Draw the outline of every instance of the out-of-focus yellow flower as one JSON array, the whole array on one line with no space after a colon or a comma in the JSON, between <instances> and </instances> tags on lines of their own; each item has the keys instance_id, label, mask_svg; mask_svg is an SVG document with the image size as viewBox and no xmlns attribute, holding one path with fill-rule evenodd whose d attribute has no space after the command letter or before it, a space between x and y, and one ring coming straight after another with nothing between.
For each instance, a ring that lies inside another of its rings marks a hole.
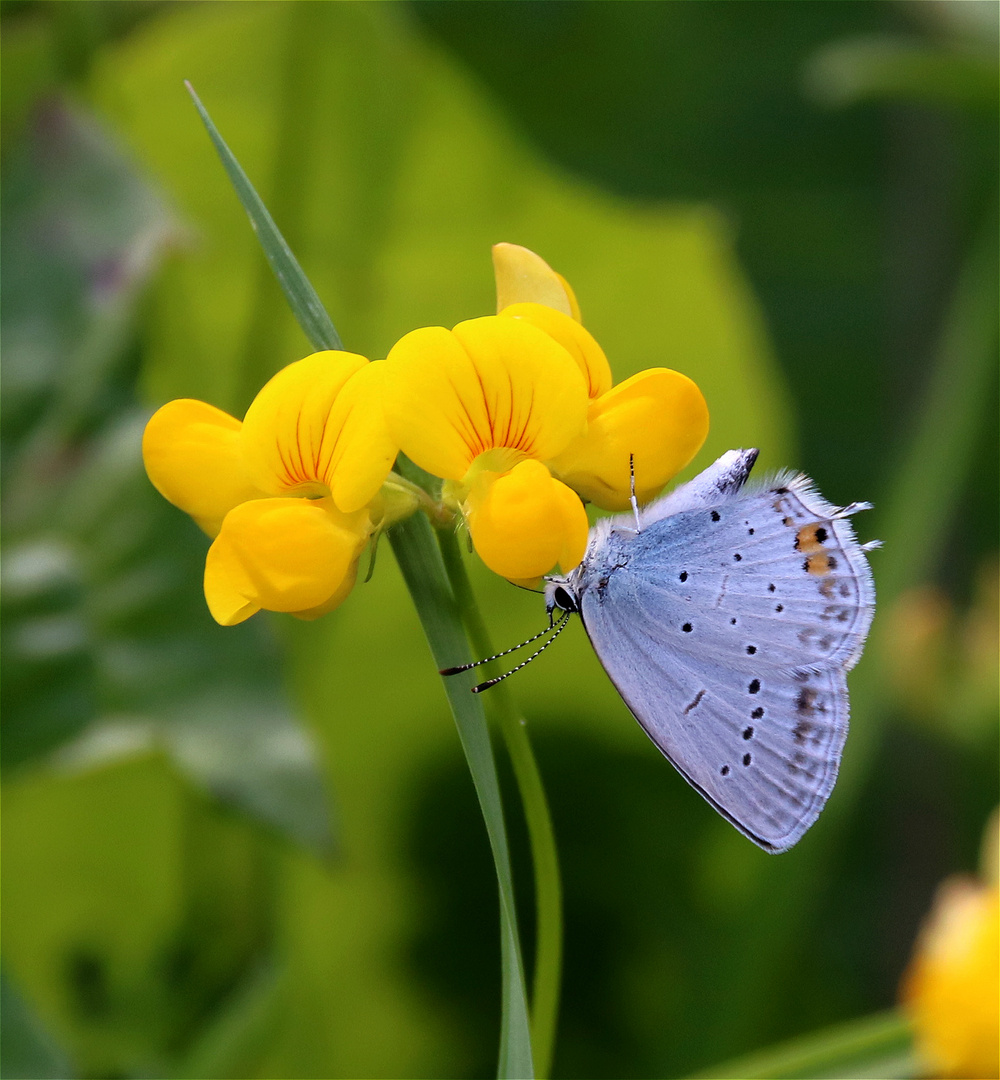
<instances>
[{"instance_id":1,"label":"out-of-focus yellow flower","mask_svg":"<svg viewBox=\"0 0 1000 1080\"><path fill-rule=\"evenodd\" d=\"M980 882L970 877L949 878L940 886L933 909L920 934L914 957L902 983L902 1001L913 1022L917 1051L932 1076L976 1080L999 1077L1000 1071L1000 900L996 876L996 814L987 832L985 868L992 879Z\"/></svg>"},{"instance_id":2,"label":"out-of-focus yellow flower","mask_svg":"<svg viewBox=\"0 0 1000 1080\"><path fill-rule=\"evenodd\" d=\"M629 506L633 460L637 498L644 503L695 456L708 431L708 411L700 391L689 378L668 369L648 369L614 388L606 354L579 321L579 308L570 286L534 253L515 245L499 244L493 250L499 314L461 323L451 331L438 327L415 330L395 344L384 366L383 396L391 433L403 451L424 469L445 480L443 500L464 514L476 551L493 570L513 580L530 581L549 571L556 562L566 572L581 560L586 546L587 520L579 496L611 511Z\"/></svg>"},{"instance_id":3,"label":"out-of-focus yellow flower","mask_svg":"<svg viewBox=\"0 0 1000 1080\"><path fill-rule=\"evenodd\" d=\"M190 514L214 541L206 559L204 589L210 612L221 625L235 625L262 609L287 612L308 620L335 608L353 587L359 557L373 531L386 521L387 498L380 490L397 453L377 402L370 361L348 352L319 352L282 369L260 391L241 422L208 404L190 399L168 402L151 417L143 438L143 458L152 484L172 503Z\"/></svg>"},{"instance_id":4,"label":"out-of-focus yellow flower","mask_svg":"<svg viewBox=\"0 0 1000 1080\"><path fill-rule=\"evenodd\" d=\"M933 728L937 734L975 746L996 729L998 685L998 601L1000 569L994 554L978 566L971 605L962 612L944 590L934 585L918 585L901 594L883 616L886 650L886 677L910 717Z\"/></svg>"}]
</instances>

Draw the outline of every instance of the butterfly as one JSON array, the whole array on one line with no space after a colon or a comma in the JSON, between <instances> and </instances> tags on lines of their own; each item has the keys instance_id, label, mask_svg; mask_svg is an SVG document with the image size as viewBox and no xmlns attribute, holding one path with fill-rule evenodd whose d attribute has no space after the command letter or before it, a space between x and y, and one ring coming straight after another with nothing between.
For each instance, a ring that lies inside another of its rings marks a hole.
<instances>
[{"instance_id":1,"label":"butterfly","mask_svg":"<svg viewBox=\"0 0 1000 1080\"><path fill-rule=\"evenodd\" d=\"M745 486L758 450L736 450L726 453L694 479L644 507L599 521L591 531L583 561L569 573L545 578L546 608L556 635L573 613L579 616L601 664L639 724L675 769L742 833L769 853L789 850L816 820L834 787L848 728L849 705L846 674L860 658L876 603L866 554L879 543L858 544L849 518L871 504L855 503L839 509L823 499L806 476L784 473L758 486Z\"/></svg>"}]
</instances>

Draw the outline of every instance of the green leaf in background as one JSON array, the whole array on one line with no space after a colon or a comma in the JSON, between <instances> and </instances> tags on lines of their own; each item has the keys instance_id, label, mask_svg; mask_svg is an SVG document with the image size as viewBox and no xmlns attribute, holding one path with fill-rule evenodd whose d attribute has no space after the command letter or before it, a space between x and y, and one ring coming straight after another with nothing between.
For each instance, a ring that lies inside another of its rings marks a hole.
<instances>
[{"instance_id":1,"label":"green leaf in background","mask_svg":"<svg viewBox=\"0 0 1000 1080\"><path fill-rule=\"evenodd\" d=\"M81 770L33 770L4 785L3 946L9 973L84 1076L173 1076L178 1059L200 1043L274 947L273 906L266 902L274 893L274 857L259 831L244 818L221 812L217 803L194 789L164 754L144 754Z\"/></svg>"},{"instance_id":2,"label":"green leaf in background","mask_svg":"<svg viewBox=\"0 0 1000 1080\"><path fill-rule=\"evenodd\" d=\"M2 313L4 358L2 412L5 543L3 616L5 637L4 668L3 762L5 767L25 762L81 730L98 710L97 673L86 606L86 557L77 539L56 518L93 432L124 409L135 408L128 391L130 357L126 354L138 295L176 227L160 196L138 179L131 165L110 147L99 127L76 111L51 101L36 114L29 138L6 158L2 200L4 251Z\"/></svg>"},{"instance_id":3,"label":"green leaf in background","mask_svg":"<svg viewBox=\"0 0 1000 1080\"><path fill-rule=\"evenodd\" d=\"M198 593L207 540L153 490L141 468L140 443L146 413L136 402L136 320L141 291L178 229L164 202L93 121L76 109L51 101L29 129L27 143L12 150L4 196L4 527L3 599L4 943L7 964L32 1001L39 1003L84 1073L171 1069L165 1062L210 1018L215 1001L267 947L269 836L280 835L328 859L333 847L327 797L311 738L290 711L281 686L278 650L264 621L231 634L213 624ZM167 774L176 796L161 808L174 831L172 849L152 842L154 789ZM147 885L164 898L148 921L132 906ZM3 1011L4 1045L17 1049L20 1012ZM88 817L78 797L100 806L90 782L113 792L101 811ZM153 786L129 808L129 777ZM130 851L136 857L121 889L112 885ZM207 844L210 866L191 872L182 850L198 863ZM221 805L236 813L233 821L215 823ZM106 858L97 893L91 873ZM45 950L48 962L36 964L32 948ZM75 861L85 849L93 863Z\"/></svg>"},{"instance_id":4,"label":"green leaf in background","mask_svg":"<svg viewBox=\"0 0 1000 1080\"><path fill-rule=\"evenodd\" d=\"M135 362L129 351L139 293L177 228L164 203L93 122L68 107L53 104L39 117L5 184L4 341L5 526L3 767L24 766L87 728L81 744L64 753L82 764L164 747L190 776L220 797L326 855L331 845L325 795L308 737L283 704L276 648L261 624L232 635L213 625L188 584L199 580L205 543L187 521L163 503L144 476L139 452L144 415L134 400Z\"/></svg>"}]
</instances>

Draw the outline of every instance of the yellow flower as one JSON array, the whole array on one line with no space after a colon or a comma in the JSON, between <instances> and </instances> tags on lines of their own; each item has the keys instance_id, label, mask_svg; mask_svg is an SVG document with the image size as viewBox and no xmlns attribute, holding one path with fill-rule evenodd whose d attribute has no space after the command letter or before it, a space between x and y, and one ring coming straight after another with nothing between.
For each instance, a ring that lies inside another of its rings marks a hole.
<instances>
[{"instance_id":1,"label":"yellow flower","mask_svg":"<svg viewBox=\"0 0 1000 1080\"><path fill-rule=\"evenodd\" d=\"M491 569L513 580L532 581L559 564L565 573L583 557L589 527L580 497L612 511L627 508L630 497L630 461L634 461L637 498L645 502L694 457L708 431L708 409L695 383L679 373L661 368L646 370L614 388L606 354L579 321L579 308L570 286L538 256L513 244L494 247L499 314L458 324L452 331L437 327L415 330L396 343L385 363L383 399L391 433L403 451L424 469L445 480L443 500L463 512L476 550Z\"/></svg>"},{"instance_id":2,"label":"yellow flower","mask_svg":"<svg viewBox=\"0 0 1000 1080\"><path fill-rule=\"evenodd\" d=\"M996 831L995 822L988 832L989 855L993 862L992 879L984 884L966 876L947 879L939 888L931 914L921 932L913 960L903 979L902 994L904 1005L912 1019L917 1051L933 1076L977 1080L997 1077L1000 1070L1000 903L995 867Z\"/></svg>"},{"instance_id":3,"label":"yellow flower","mask_svg":"<svg viewBox=\"0 0 1000 1080\"><path fill-rule=\"evenodd\" d=\"M314 354L279 371L260 391L241 422L208 404L192 400L169 401L150 418L143 439L143 458L152 484L172 503L190 514L214 541L206 559L204 589L210 612L221 625L235 625L262 609L292 613L301 618L314 618L340 604L354 583L360 553L387 513L381 490L396 454L375 398L374 366L356 354L328 351Z\"/></svg>"},{"instance_id":4,"label":"yellow flower","mask_svg":"<svg viewBox=\"0 0 1000 1080\"><path fill-rule=\"evenodd\" d=\"M418 329L400 338L383 363L382 398L393 439L416 464L446 481L443 491L444 502L463 510L476 549L490 568L514 580L538 578L558 562L566 570L581 561L589 527L581 500L542 464L560 453L585 429L588 397L585 382L573 357L553 337L524 320L489 316L461 323L450 331L440 327Z\"/></svg>"}]
</instances>

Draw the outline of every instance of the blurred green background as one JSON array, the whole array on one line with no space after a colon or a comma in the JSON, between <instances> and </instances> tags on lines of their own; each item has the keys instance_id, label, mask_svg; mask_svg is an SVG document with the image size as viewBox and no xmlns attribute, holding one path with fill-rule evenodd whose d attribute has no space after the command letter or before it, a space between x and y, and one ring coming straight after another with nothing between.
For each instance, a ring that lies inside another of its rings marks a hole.
<instances>
[{"instance_id":1,"label":"blurred green background","mask_svg":"<svg viewBox=\"0 0 1000 1080\"><path fill-rule=\"evenodd\" d=\"M323 297L349 349L380 358L405 331L492 311L491 242L531 246L569 279L617 377L663 363L695 377L711 406L712 433L687 476L729 447L761 446L761 468L802 467L832 501L874 500L858 530L888 543L871 558L881 601L869 652L852 678L854 717L841 780L821 820L793 852L772 859L741 838L677 777L627 714L576 627L515 682L551 799L565 882L566 966L556 1076L676 1076L790 1036L891 1006L918 925L942 876L974 868L981 827L997 798L997 444L996 284L997 4L818 2L170 3L2 3L3 427L3 1074L8 1077L209 1077L490 1076L499 1020L498 902L485 832L437 675L387 547L370 582L318 624L261 616L235 630L212 624L200 592L206 538L154 493L142 473L138 442L149 410L176 396L200 397L239 415L271 372L308 353L181 83L190 79ZM471 567L497 645L523 640L543 623L539 599ZM512 797L515 867L530 944L530 861Z\"/></svg>"}]
</instances>

